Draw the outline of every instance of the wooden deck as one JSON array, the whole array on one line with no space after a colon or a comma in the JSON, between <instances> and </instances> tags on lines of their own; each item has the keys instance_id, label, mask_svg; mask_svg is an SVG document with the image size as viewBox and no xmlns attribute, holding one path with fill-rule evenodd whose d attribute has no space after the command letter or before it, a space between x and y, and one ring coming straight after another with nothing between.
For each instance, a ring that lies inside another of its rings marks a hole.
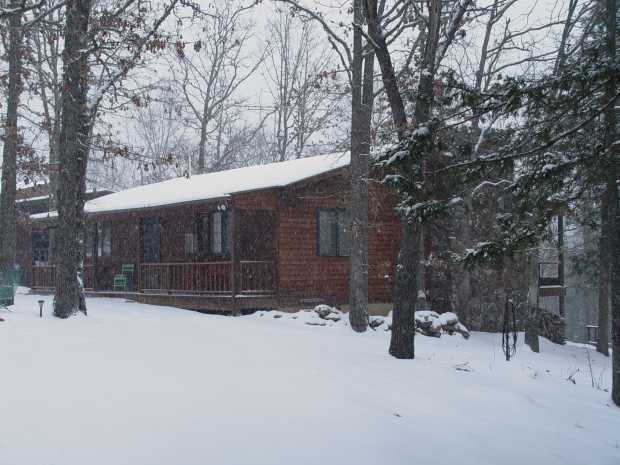
<instances>
[{"instance_id":1,"label":"wooden deck","mask_svg":"<svg viewBox=\"0 0 620 465\"><path fill-rule=\"evenodd\" d=\"M130 280L128 288L124 290L104 288L96 288L96 268L87 266L84 273L86 292L87 297L101 297L122 298L148 304L169 306L192 310L208 312L229 313L259 309L271 309L277 307L277 295L274 263L265 261L242 261L235 267L231 261L197 263L147 263L138 265L139 272ZM36 293L52 293L55 280L55 265L38 265L34 267L32 289Z\"/></svg>"}]
</instances>

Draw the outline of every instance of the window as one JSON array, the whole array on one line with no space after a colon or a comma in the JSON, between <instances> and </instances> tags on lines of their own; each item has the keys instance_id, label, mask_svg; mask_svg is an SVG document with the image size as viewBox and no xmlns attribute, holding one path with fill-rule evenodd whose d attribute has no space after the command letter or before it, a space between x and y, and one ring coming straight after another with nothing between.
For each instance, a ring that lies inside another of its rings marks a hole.
<instances>
[{"instance_id":1,"label":"window","mask_svg":"<svg viewBox=\"0 0 620 465\"><path fill-rule=\"evenodd\" d=\"M33 261L37 264L44 263L48 263L49 259L49 253L50 241L49 230L43 231L33 231L32 236L32 247Z\"/></svg>"},{"instance_id":2,"label":"window","mask_svg":"<svg viewBox=\"0 0 620 465\"><path fill-rule=\"evenodd\" d=\"M197 253L197 234L193 232L186 232L184 235L184 250L186 255L193 255Z\"/></svg>"},{"instance_id":3,"label":"window","mask_svg":"<svg viewBox=\"0 0 620 465\"><path fill-rule=\"evenodd\" d=\"M228 211L218 211L212 213L210 225L211 253L217 255L229 255L231 248L231 240L229 214Z\"/></svg>"},{"instance_id":4,"label":"window","mask_svg":"<svg viewBox=\"0 0 620 465\"><path fill-rule=\"evenodd\" d=\"M318 248L320 256L350 256L350 226L351 220L349 211L342 209L319 209L318 214Z\"/></svg>"},{"instance_id":5,"label":"window","mask_svg":"<svg viewBox=\"0 0 620 465\"><path fill-rule=\"evenodd\" d=\"M160 261L160 252L161 234L159 218L157 217L148 217L143 219L143 261L146 263L156 263Z\"/></svg>"},{"instance_id":6,"label":"window","mask_svg":"<svg viewBox=\"0 0 620 465\"><path fill-rule=\"evenodd\" d=\"M95 234L94 225L87 225L85 229L84 249L84 253L86 258L92 258L94 249L94 240Z\"/></svg>"},{"instance_id":7,"label":"window","mask_svg":"<svg viewBox=\"0 0 620 465\"><path fill-rule=\"evenodd\" d=\"M97 249L97 257L107 257L111 256L112 246L112 227L111 222L103 222L97 223L97 232L98 236Z\"/></svg>"}]
</instances>

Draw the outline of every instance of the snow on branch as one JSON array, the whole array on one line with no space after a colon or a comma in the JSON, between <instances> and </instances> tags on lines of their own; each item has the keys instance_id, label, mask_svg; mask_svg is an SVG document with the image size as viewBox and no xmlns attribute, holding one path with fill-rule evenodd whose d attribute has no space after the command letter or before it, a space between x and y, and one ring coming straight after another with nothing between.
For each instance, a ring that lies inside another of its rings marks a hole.
<instances>
[{"instance_id":1,"label":"snow on branch","mask_svg":"<svg viewBox=\"0 0 620 465\"><path fill-rule=\"evenodd\" d=\"M28 5L24 2L20 5L16 7L0 7L0 19L5 19L16 15L20 15L30 11L41 7L45 4L45 0L42 0L37 3Z\"/></svg>"}]
</instances>

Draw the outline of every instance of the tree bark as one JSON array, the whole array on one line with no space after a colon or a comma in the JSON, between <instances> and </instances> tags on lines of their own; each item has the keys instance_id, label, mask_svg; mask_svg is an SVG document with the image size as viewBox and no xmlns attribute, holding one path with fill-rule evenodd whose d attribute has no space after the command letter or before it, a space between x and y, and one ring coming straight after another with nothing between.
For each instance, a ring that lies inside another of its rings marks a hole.
<instances>
[{"instance_id":1,"label":"tree bark","mask_svg":"<svg viewBox=\"0 0 620 465\"><path fill-rule=\"evenodd\" d=\"M54 301L54 315L61 318L67 318L79 310L86 312L81 275L81 258L84 217L83 213L86 171L87 167L92 120L87 100L89 67L88 56L84 51L87 47L87 36L93 0L69 0L66 7L66 34L63 55L64 69L62 103L62 119L58 150L59 160L59 188L57 193L58 221L56 248L57 252L56 281L56 289Z\"/></svg>"},{"instance_id":2,"label":"tree bark","mask_svg":"<svg viewBox=\"0 0 620 465\"><path fill-rule=\"evenodd\" d=\"M402 223L402 235L397 267L396 280L394 294L394 302L393 317L389 353L396 358L403 359L413 359L415 355L415 316L417 293L416 284L416 278L419 268L420 257L417 236L418 225L403 218Z\"/></svg>"},{"instance_id":3,"label":"tree bark","mask_svg":"<svg viewBox=\"0 0 620 465\"><path fill-rule=\"evenodd\" d=\"M525 323L525 343L530 347L533 352L537 353L540 351L539 340L539 317L538 304L539 282L539 275L538 250L536 250L528 256L528 276L529 286L528 295L528 310L527 319Z\"/></svg>"},{"instance_id":4,"label":"tree bark","mask_svg":"<svg viewBox=\"0 0 620 465\"><path fill-rule=\"evenodd\" d=\"M422 264L424 257L423 224L411 224L410 219L402 218L402 225L400 251L396 272L396 283L394 293L394 307L391 342L389 352L397 358L414 358L415 316L416 305L427 307L424 291L424 270ZM382 79L390 105L393 121L400 141L405 138L408 125L402 97L387 44L379 22L377 0L366 0L366 18L368 22L368 29L381 69ZM431 0L429 8L429 31L426 37L425 48L420 69L420 78L415 108L416 123L418 127L427 124L430 118L433 99L433 85L436 55L439 37L441 14L441 0Z\"/></svg>"},{"instance_id":5,"label":"tree bark","mask_svg":"<svg viewBox=\"0 0 620 465\"><path fill-rule=\"evenodd\" d=\"M611 224L610 233L611 241L611 278L610 282L611 294L612 338L612 398L616 405L620 406L620 209L617 179L609 185L611 192L610 202L611 206L610 210ZM615 173L620 173L620 163L616 155L614 162L614 169Z\"/></svg>"},{"instance_id":6,"label":"tree bark","mask_svg":"<svg viewBox=\"0 0 620 465\"><path fill-rule=\"evenodd\" d=\"M22 87L22 31L21 26L22 14L14 14L9 17L9 46L8 55L9 59L8 90L6 119L4 125L2 175L0 197L0 272L13 271L15 259L16 241L16 213L15 204L16 196L17 154L19 141L18 126L18 108ZM19 8L20 2L13 0L10 8Z\"/></svg>"},{"instance_id":7,"label":"tree bark","mask_svg":"<svg viewBox=\"0 0 620 465\"><path fill-rule=\"evenodd\" d=\"M350 261L351 265L350 284L350 325L355 332L365 332L368 324L368 208L370 156L370 130L373 100L374 54L373 50L366 50L365 55L360 31L357 27L354 32L352 75L351 161L350 166L351 172L352 204L351 232L352 236ZM359 25L364 17L362 0L354 0L354 22Z\"/></svg>"},{"instance_id":8,"label":"tree bark","mask_svg":"<svg viewBox=\"0 0 620 465\"><path fill-rule=\"evenodd\" d=\"M596 350L602 354L609 356L609 325L610 275L611 265L609 257L610 251L609 245L610 243L610 218L609 216L611 192L606 188L601 198L601 227L599 243L599 261L598 306L598 333L597 346Z\"/></svg>"},{"instance_id":9,"label":"tree bark","mask_svg":"<svg viewBox=\"0 0 620 465\"><path fill-rule=\"evenodd\" d=\"M605 99L608 104L604 113L605 133L605 145L610 161L606 179L606 187L609 194L609 249L611 268L610 290L611 294L612 336L612 398L615 404L620 406L620 211L618 185L618 180L620 173L620 158L618 154L616 110L617 101L616 96L618 81L615 73L610 73L605 86ZM617 7L616 0L606 0L605 4L606 34L605 40L607 59L610 64L616 62L616 47Z\"/></svg>"}]
</instances>

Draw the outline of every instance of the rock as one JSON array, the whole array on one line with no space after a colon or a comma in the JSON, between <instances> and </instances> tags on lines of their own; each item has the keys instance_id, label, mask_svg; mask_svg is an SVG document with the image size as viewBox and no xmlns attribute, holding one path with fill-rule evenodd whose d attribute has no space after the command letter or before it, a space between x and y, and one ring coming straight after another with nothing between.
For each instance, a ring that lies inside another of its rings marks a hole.
<instances>
[{"instance_id":1,"label":"rock","mask_svg":"<svg viewBox=\"0 0 620 465\"><path fill-rule=\"evenodd\" d=\"M414 316L415 320L417 326L421 328L428 329L432 327L435 320L439 318L439 316L436 312L430 311L417 311Z\"/></svg>"},{"instance_id":2,"label":"rock","mask_svg":"<svg viewBox=\"0 0 620 465\"><path fill-rule=\"evenodd\" d=\"M325 317L323 317L323 319L328 320L335 322L340 321L341 317L339 314L330 314Z\"/></svg>"},{"instance_id":3,"label":"rock","mask_svg":"<svg viewBox=\"0 0 620 465\"><path fill-rule=\"evenodd\" d=\"M459 322L458 318L456 314L452 312L446 312L439 315L439 321L440 319L442 325L444 326L457 324Z\"/></svg>"},{"instance_id":4,"label":"rock","mask_svg":"<svg viewBox=\"0 0 620 465\"><path fill-rule=\"evenodd\" d=\"M326 326L327 324L326 322L322 321L309 321L305 322L306 325L315 326Z\"/></svg>"},{"instance_id":5,"label":"rock","mask_svg":"<svg viewBox=\"0 0 620 465\"><path fill-rule=\"evenodd\" d=\"M282 318L282 314L275 314L274 313L273 318Z\"/></svg>"},{"instance_id":6,"label":"rock","mask_svg":"<svg viewBox=\"0 0 620 465\"><path fill-rule=\"evenodd\" d=\"M469 331L464 325L459 322L456 323L458 324L454 325L454 331L462 335L465 339L469 339L470 335Z\"/></svg>"},{"instance_id":7,"label":"rock","mask_svg":"<svg viewBox=\"0 0 620 465\"><path fill-rule=\"evenodd\" d=\"M369 320L369 326L373 329L375 329L385 324L385 320L383 318L379 317L371 317Z\"/></svg>"},{"instance_id":8,"label":"rock","mask_svg":"<svg viewBox=\"0 0 620 465\"><path fill-rule=\"evenodd\" d=\"M452 335L455 333L459 333L466 339L470 338L470 334L466 327L460 323L456 314L452 312L447 312L440 314L433 311L420 311L415 312L416 332L431 337L440 337L443 332Z\"/></svg>"},{"instance_id":9,"label":"rock","mask_svg":"<svg viewBox=\"0 0 620 465\"><path fill-rule=\"evenodd\" d=\"M333 313L334 313L334 309L331 307L327 305L321 304L322 305L317 305L314 309L314 311L319 317L324 318L328 316Z\"/></svg>"}]
</instances>

